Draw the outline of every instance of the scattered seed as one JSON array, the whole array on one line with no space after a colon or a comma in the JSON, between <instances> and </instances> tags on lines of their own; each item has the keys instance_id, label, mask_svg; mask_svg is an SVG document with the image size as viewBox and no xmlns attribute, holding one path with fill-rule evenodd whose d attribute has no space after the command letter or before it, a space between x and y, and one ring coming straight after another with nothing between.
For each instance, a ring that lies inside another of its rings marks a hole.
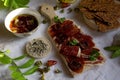
<instances>
[{"instance_id":1,"label":"scattered seed","mask_svg":"<svg viewBox=\"0 0 120 80\"><path fill-rule=\"evenodd\" d=\"M60 6L59 5L55 5L54 8L54 10L56 10L60 9Z\"/></svg>"},{"instance_id":2,"label":"scattered seed","mask_svg":"<svg viewBox=\"0 0 120 80\"><path fill-rule=\"evenodd\" d=\"M64 13L64 9L62 9L61 8L60 13Z\"/></svg>"},{"instance_id":3,"label":"scattered seed","mask_svg":"<svg viewBox=\"0 0 120 80\"><path fill-rule=\"evenodd\" d=\"M74 8L74 11L77 13L81 12L80 11L80 9L78 8Z\"/></svg>"},{"instance_id":4,"label":"scattered seed","mask_svg":"<svg viewBox=\"0 0 120 80\"><path fill-rule=\"evenodd\" d=\"M56 73L60 73L63 72L58 69L57 69L53 72Z\"/></svg>"},{"instance_id":5,"label":"scattered seed","mask_svg":"<svg viewBox=\"0 0 120 80\"><path fill-rule=\"evenodd\" d=\"M68 8L68 12L66 13L71 13L73 11L72 8Z\"/></svg>"},{"instance_id":6,"label":"scattered seed","mask_svg":"<svg viewBox=\"0 0 120 80\"><path fill-rule=\"evenodd\" d=\"M45 24L49 21L46 20L43 20L42 23Z\"/></svg>"}]
</instances>

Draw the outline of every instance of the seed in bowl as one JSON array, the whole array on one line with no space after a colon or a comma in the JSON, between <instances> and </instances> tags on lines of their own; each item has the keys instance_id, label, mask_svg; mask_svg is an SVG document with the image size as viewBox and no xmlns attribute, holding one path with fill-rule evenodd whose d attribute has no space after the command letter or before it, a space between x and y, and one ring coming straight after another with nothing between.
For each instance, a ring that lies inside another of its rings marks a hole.
<instances>
[{"instance_id":1,"label":"seed in bowl","mask_svg":"<svg viewBox=\"0 0 120 80\"><path fill-rule=\"evenodd\" d=\"M48 40L45 38L37 38L39 39L34 39L31 41L27 43L26 48L27 54L31 56L31 57L38 58L42 58L46 56L49 52L51 50L51 46L49 40Z\"/></svg>"},{"instance_id":2,"label":"seed in bowl","mask_svg":"<svg viewBox=\"0 0 120 80\"><path fill-rule=\"evenodd\" d=\"M28 14L23 14L16 16L10 23L10 29L13 31L11 32L20 33L28 32L33 30L38 26L38 22L36 18L32 15Z\"/></svg>"}]
</instances>

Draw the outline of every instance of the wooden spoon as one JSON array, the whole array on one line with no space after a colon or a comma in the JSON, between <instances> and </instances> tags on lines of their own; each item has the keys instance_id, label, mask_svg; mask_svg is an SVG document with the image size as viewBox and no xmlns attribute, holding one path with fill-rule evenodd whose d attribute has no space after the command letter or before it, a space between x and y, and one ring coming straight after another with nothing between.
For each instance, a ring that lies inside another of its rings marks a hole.
<instances>
[{"instance_id":1,"label":"wooden spoon","mask_svg":"<svg viewBox=\"0 0 120 80\"><path fill-rule=\"evenodd\" d=\"M54 8L51 6L47 4L42 4L40 8L41 13L46 16L50 19L52 25L54 22L54 18L56 15L54 11Z\"/></svg>"}]
</instances>

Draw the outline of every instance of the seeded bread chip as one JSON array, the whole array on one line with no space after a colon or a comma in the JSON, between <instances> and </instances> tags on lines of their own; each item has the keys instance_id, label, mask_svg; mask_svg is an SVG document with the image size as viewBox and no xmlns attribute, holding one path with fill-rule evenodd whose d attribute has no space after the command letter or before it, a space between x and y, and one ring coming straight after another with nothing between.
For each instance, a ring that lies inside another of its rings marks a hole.
<instances>
[{"instance_id":1,"label":"seeded bread chip","mask_svg":"<svg viewBox=\"0 0 120 80\"><path fill-rule=\"evenodd\" d=\"M80 11L82 12L85 23L86 23L89 25L87 26L93 29L98 31L103 32L109 31L120 27L120 19L119 21L120 17L120 4L116 3L115 0L82 0L80 3Z\"/></svg>"},{"instance_id":2,"label":"seeded bread chip","mask_svg":"<svg viewBox=\"0 0 120 80\"><path fill-rule=\"evenodd\" d=\"M46 56L47 54L48 56L48 52L49 53L51 49L51 45L49 41L50 40L48 40L45 38L37 38L39 39L34 39L26 44L26 50L28 55L35 58L42 58Z\"/></svg>"}]
</instances>

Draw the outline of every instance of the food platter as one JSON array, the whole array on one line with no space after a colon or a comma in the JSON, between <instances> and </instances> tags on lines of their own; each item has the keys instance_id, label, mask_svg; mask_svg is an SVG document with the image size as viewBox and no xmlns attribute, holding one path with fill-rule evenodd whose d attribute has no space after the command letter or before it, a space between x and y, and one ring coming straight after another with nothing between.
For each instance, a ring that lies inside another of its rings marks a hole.
<instances>
[{"instance_id":1,"label":"food platter","mask_svg":"<svg viewBox=\"0 0 120 80\"><path fill-rule=\"evenodd\" d=\"M113 36L118 32L120 31L120 29L116 29L108 32L99 32L92 30L89 28L87 26L84 22L83 19L79 13L72 12L68 14L67 11L68 8L66 8L64 12L65 13L60 13L60 10L55 11L56 14L60 17L65 17L69 19L71 19L76 22L79 27L80 25L81 30L85 33L93 37L93 41L94 41L96 45L101 51L105 56L106 57L106 61L104 65L100 66L99 68L95 68L91 70L85 72L73 78L70 77L69 73L66 68L61 59L56 53L58 52L52 44L52 49L49 54L45 58L39 59L36 60L41 60L44 62L45 62L50 59L58 61L56 65L51 67L51 70L47 73L45 75L45 80L119 80L120 76L119 77L120 71L120 58L111 59L110 57L111 53L104 50L103 48L111 45L113 40ZM31 35L27 37L21 38L15 36L6 30L4 26L4 20L6 16L8 13L8 11L4 9L5 10L0 10L0 30L0 50L5 50L9 49L11 51L10 54L7 54L11 57L16 57L21 55L25 53L24 50L25 50L25 46L28 41L30 41L35 38L45 37L50 40L46 32L49 25L49 23L45 24L41 23L37 31ZM58 2L54 0L30 0L29 7L33 9L38 10L40 5L44 3L47 3L54 6ZM40 75L38 74L40 73L35 73L29 76L27 76L25 77L29 80L39 80ZM76 2L69 7L74 8L78 6L80 2L80 0L76 0L78 1ZM54 69L56 69L57 68L59 69L63 72L59 74L57 74L53 73ZM1 65L0 66L0 72L5 72L3 71L7 69L5 66ZM22 64L23 61L26 61L26 59L22 61L17 63L18 64ZM46 17L42 16L42 20Z\"/></svg>"}]
</instances>

